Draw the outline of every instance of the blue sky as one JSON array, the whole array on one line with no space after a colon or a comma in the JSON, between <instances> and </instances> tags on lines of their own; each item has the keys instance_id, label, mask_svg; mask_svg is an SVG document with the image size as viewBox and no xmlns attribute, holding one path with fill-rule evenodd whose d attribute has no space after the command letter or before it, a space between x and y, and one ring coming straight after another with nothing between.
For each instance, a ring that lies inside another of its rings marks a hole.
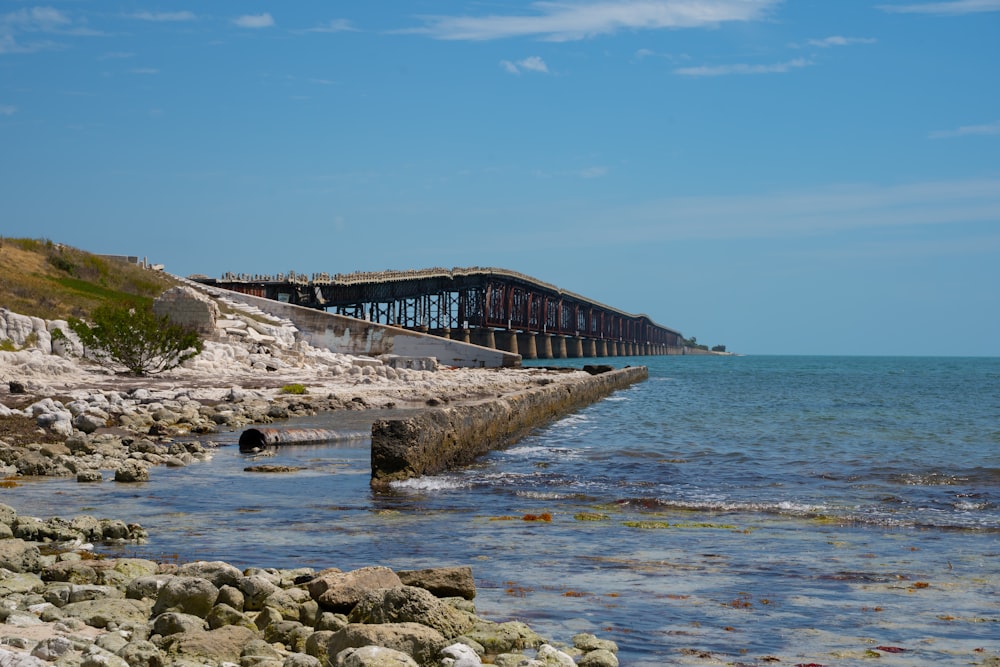
<instances>
[{"instance_id":1,"label":"blue sky","mask_svg":"<svg viewBox=\"0 0 1000 667\"><path fill-rule=\"evenodd\" d=\"M541 2L128 2L0 0L0 235L49 238L91 251L144 256L178 274L318 272L491 265L516 270L630 312L641 312L700 341L747 353L1000 355L1000 0L612 0Z\"/></svg>"}]
</instances>

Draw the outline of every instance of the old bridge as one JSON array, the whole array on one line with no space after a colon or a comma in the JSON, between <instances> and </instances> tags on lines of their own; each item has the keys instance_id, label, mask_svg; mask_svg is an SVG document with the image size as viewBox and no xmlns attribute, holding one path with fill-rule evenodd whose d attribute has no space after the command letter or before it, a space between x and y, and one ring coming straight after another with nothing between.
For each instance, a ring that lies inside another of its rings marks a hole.
<instances>
[{"instance_id":1,"label":"old bridge","mask_svg":"<svg viewBox=\"0 0 1000 667\"><path fill-rule=\"evenodd\" d=\"M422 332L521 354L524 359L677 354L685 353L683 336L677 331L658 324L644 314L630 314L516 272L501 268L462 268L304 275L292 272L273 276L225 273L220 279L197 277L199 282L251 295Z\"/></svg>"}]
</instances>

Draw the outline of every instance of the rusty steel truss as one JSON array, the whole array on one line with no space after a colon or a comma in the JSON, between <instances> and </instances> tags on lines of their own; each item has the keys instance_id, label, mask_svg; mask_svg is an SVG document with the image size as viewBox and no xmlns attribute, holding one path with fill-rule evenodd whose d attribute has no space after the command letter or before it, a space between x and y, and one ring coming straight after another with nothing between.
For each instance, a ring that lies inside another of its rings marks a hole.
<instances>
[{"instance_id":1,"label":"rusty steel truss","mask_svg":"<svg viewBox=\"0 0 1000 667\"><path fill-rule=\"evenodd\" d=\"M645 314L630 314L516 272L503 269L473 267L467 268L372 272L330 275L325 273L306 275L293 273L270 276L226 273L219 280L198 278L203 282L235 291L408 329L435 332L475 328L483 328L580 337L591 339L674 347L683 346L683 337L679 332L656 323Z\"/></svg>"}]
</instances>

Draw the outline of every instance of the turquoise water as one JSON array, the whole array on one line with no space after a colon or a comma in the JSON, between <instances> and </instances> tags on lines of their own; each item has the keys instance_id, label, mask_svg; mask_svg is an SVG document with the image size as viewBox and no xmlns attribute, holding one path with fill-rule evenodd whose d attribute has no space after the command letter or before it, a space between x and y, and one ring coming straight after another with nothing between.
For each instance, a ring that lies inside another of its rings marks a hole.
<instances>
[{"instance_id":1,"label":"turquoise water","mask_svg":"<svg viewBox=\"0 0 1000 667\"><path fill-rule=\"evenodd\" d=\"M977 665L1000 653L1000 359L780 357L622 357L609 363L649 365L650 379L536 432L513 447L460 471L408 482L381 496L369 491L367 443L286 448L264 462L304 468L286 476L243 472L249 461L232 446L221 446L211 463L176 470L157 469L147 485L81 485L69 480L32 483L4 490L1 499L24 513L70 515L84 511L143 523L154 536L149 545L124 551L131 555L228 560L238 565L338 567L345 569L380 563L397 569L470 563L477 578L479 613L497 619L520 618L558 641L587 630L619 642L623 664L870 665L874 658L905 665ZM313 418L298 424L355 430L362 416L354 413ZM233 446L236 433L216 440Z\"/></svg>"}]
</instances>

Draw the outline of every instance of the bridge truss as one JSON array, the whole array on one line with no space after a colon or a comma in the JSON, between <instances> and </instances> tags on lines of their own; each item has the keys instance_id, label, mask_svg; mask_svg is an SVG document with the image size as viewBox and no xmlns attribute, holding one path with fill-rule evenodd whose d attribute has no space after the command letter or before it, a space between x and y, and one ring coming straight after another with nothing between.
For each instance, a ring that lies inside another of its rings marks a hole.
<instances>
[{"instance_id":1,"label":"bridge truss","mask_svg":"<svg viewBox=\"0 0 1000 667\"><path fill-rule=\"evenodd\" d=\"M474 267L466 268L371 272L331 275L324 273L309 276L293 273L268 276L226 273L219 280L198 278L203 282L236 291L385 324L434 333L473 329L492 329L626 343L654 348L678 348L684 345L679 331L657 324L644 314L630 314L516 272L503 269Z\"/></svg>"}]
</instances>

